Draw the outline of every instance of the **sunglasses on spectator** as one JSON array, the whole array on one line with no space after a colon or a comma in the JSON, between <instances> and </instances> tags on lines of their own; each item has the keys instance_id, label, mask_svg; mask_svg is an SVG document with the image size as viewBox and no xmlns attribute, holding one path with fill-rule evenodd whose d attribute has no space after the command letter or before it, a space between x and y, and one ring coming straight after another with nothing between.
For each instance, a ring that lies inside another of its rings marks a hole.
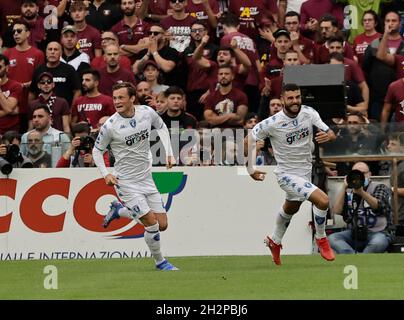
<instances>
[{"instance_id":1,"label":"sunglasses on spectator","mask_svg":"<svg viewBox=\"0 0 404 320\"><path fill-rule=\"evenodd\" d=\"M39 83L43 85L44 84L50 84L54 81L50 80L43 80L39 82Z\"/></svg>"},{"instance_id":2,"label":"sunglasses on spectator","mask_svg":"<svg viewBox=\"0 0 404 320\"><path fill-rule=\"evenodd\" d=\"M181 3L182 3L186 0L170 0L171 3L178 3L176 2Z\"/></svg>"},{"instance_id":3,"label":"sunglasses on spectator","mask_svg":"<svg viewBox=\"0 0 404 320\"><path fill-rule=\"evenodd\" d=\"M157 36L162 33L158 31L149 31L149 35Z\"/></svg>"},{"instance_id":4,"label":"sunglasses on spectator","mask_svg":"<svg viewBox=\"0 0 404 320\"><path fill-rule=\"evenodd\" d=\"M206 28L195 28L190 30L192 31L190 32L195 33L201 33L206 30L204 29Z\"/></svg>"},{"instance_id":5,"label":"sunglasses on spectator","mask_svg":"<svg viewBox=\"0 0 404 320\"><path fill-rule=\"evenodd\" d=\"M23 29L13 29L13 34L18 33L19 34L24 31L26 30Z\"/></svg>"}]
</instances>

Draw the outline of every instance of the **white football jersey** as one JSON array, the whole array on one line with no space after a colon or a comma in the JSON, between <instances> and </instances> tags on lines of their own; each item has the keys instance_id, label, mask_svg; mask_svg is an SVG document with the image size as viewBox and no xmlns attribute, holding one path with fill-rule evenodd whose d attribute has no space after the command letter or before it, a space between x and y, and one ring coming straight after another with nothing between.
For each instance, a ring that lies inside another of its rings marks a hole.
<instances>
[{"instance_id":1,"label":"white football jersey","mask_svg":"<svg viewBox=\"0 0 404 320\"><path fill-rule=\"evenodd\" d=\"M312 168L313 126L315 126L321 130L326 132L330 129L321 119L317 111L310 107L302 105L300 112L296 118L291 118L286 115L283 110L272 116L262 121L255 126L252 131L252 137L256 140L263 140L266 138L270 138L271 143L277 163L277 167L274 173L283 173L296 174L300 176L309 174Z\"/></svg>"},{"instance_id":2,"label":"white football jersey","mask_svg":"<svg viewBox=\"0 0 404 320\"><path fill-rule=\"evenodd\" d=\"M152 155L150 151L149 139L152 125L155 129L160 129L165 125L160 116L150 107L143 105L136 105L134 118L125 118L117 113L113 114L102 127L95 142L95 147L103 153L109 144L115 159L114 174L118 179L136 181L142 180L149 176L152 164Z\"/></svg>"}]
</instances>

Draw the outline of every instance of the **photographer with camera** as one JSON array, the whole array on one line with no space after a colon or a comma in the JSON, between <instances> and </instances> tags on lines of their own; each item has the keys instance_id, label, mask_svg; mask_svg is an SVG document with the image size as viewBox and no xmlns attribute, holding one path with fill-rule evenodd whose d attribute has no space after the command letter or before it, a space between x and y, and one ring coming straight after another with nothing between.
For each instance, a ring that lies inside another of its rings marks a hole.
<instances>
[{"instance_id":1,"label":"photographer with camera","mask_svg":"<svg viewBox=\"0 0 404 320\"><path fill-rule=\"evenodd\" d=\"M14 131L5 132L0 141L0 172L5 175L10 174L13 168L32 168L33 166L32 162L28 158L21 154L19 146L21 142L21 136L18 132Z\"/></svg>"},{"instance_id":2,"label":"photographer with camera","mask_svg":"<svg viewBox=\"0 0 404 320\"><path fill-rule=\"evenodd\" d=\"M371 173L367 164L363 162L356 162L349 173L344 180L342 189L338 195L333 208L333 214L342 214L344 220L347 224L347 230L334 233L329 236L330 245L336 253L346 254L358 252L369 253L381 253L385 252L390 243L391 239L389 232L389 228L392 222L392 213L390 203L390 189L384 184L378 184L370 180Z\"/></svg>"},{"instance_id":3,"label":"photographer with camera","mask_svg":"<svg viewBox=\"0 0 404 320\"><path fill-rule=\"evenodd\" d=\"M72 167L95 167L95 165L92 154L92 150L94 146L95 142L94 138L90 134L90 128L88 122L80 122L72 126L72 132L73 138L70 146L67 150L58 161L55 168ZM104 161L106 166L109 166L109 161L107 152L104 155Z\"/></svg>"}]
</instances>

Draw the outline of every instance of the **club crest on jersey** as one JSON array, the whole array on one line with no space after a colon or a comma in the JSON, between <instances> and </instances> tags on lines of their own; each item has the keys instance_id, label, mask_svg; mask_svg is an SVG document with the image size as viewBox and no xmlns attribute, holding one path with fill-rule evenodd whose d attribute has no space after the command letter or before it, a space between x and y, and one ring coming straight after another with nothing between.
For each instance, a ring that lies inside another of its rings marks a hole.
<instances>
[{"instance_id":1,"label":"club crest on jersey","mask_svg":"<svg viewBox=\"0 0 404 320\"><path fill-rule=\"evenodd\" d=\"M131 127L135 128L136 126L136 121L137 120L133 119L132 120L131 119L129 123Z\"/></svg>"},{"instance_id":2,"label":"club crest on jersey","mask_svg":"<svg viewBox=\"0 0 404 320\"><path fill-rule=\"evenodd\" d=\"M294 126L297 126L298 124L298 123L297 119L296 119L292 121L292 125Z\"/></svg>"}]
</instances>

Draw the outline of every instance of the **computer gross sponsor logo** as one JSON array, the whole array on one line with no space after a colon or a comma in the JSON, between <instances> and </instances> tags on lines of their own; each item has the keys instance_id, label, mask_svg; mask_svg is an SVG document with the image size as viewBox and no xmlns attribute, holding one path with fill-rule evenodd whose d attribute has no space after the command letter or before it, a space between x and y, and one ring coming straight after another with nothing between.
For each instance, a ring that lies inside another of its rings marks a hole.
<instances>
[{"instance_id":1,"label":"computer gross sponsor logo","mask_svg":"<svg viewBox=\"0 0 404 320\"><path fill-rule=\"evenodd\" d=\"M114 188L107 186L102 178L92 181L79 190L74 199L69 199L71 179L65 178L54 177L39 181L31 186L23 195L19 204L19 212L21 220L28 229L40 233L55 233L62 232L64 228L66 215L66 208L59 208L62 212L58 214L48 215L43 209L43 204L50 196L61 196L73 202L73 216L76 223L86 230L99 233L103 233L108 232L109 237L120 238L135 238L142 237L144 232L143 226L138 223L126 231L120 231L133 221L127 219L121 219L114 221L106 230L102 226L104 215L99 214L96 210L96 204L99 198L106 195L111 195L116 196ZM180 193L184 188L186 183L187 177L183 172L156 172L152 174L158 190L162 194L168 194L165 206L167 213L171 206L174 196ZM15 200L18 186L17 180L13 179L0 179L0 196L5 196ZM0 233L9 233L13 217L16 212L8 212L0 218Z\"/></svg>"}]
</instances>

